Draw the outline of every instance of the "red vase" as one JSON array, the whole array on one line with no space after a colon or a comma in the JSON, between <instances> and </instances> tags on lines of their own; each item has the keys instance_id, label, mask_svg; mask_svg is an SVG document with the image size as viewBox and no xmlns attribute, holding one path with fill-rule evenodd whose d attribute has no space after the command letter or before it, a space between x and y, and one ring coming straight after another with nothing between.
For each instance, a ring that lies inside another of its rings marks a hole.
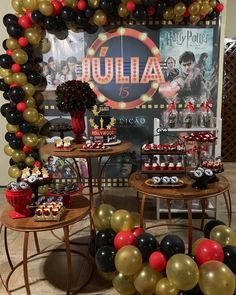
<instances>
[{"instance_id":1,"label":"red vase","mask_svg":"<svg viewBox=\"0 0 236 295\"><path fill-rule=\"evenodd\" d=\"M70 112L71 118L71 125L73 129L73 131L75 135L75 142L78 143L83 143L84 141L83 136L85 129L85 122L84 115L85 117L85 112L81 111Z\"/></svg>"},{"instance_id":2,"label":"red vase","mask_svg":"<svg viewBox=\"0 0 236 295\"><path fill-rule=\"evenodd\" d=\"M9 203L15 210L10 212L10 217L15 219L18 218L24 218L29 216L30 215L30 211L27 207L27 206L30 202L32 198L32 192L31 188L28 188L24 190L14 191L7 189L6 192L6 196L7 200Z\"/></svg>"}]
</instances>

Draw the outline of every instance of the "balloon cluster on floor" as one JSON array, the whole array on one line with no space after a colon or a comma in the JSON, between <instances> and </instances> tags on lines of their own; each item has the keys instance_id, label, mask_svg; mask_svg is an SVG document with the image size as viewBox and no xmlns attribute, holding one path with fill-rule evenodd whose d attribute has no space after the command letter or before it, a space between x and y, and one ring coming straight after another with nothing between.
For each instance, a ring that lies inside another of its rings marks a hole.
<instances>
[{"instance_id":1,"label":"balloon cluster on floor","mask_svg":"<svg viewBox=\"0 0 236 295\"><path fill-rule=\"evenodd\" d=\"M209 222L205 225L204 232L204 237L197 240L193 245L192 253L185 254L186 251L184 241L178 236L173 234L169 234L162 238L160 242L151 234L146 232L140 226L140 218L138 213L131 213L125 210L115 210L115 208L106 204L102 204L95 211L93 215L94 224L97 230L96 234L91 240L89 246L90 253L95 259L98 272L103 278L112 281L113 286L119 294L127 295L136 294L137 291L142 295L199 295L203 294L210 295L233 295L235 291L236 267L236 233L222 222L215 220Z\"/></svg>"}]
</instances>

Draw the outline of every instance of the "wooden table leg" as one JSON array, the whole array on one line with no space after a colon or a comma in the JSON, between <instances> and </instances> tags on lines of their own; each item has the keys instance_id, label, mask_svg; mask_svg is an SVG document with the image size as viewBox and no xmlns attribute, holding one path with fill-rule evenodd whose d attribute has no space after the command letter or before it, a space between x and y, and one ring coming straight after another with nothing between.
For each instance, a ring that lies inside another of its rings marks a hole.
<instances>
[{"instance_id":1,"label":"wooden table leg","mask_svg":"<svg viewBox=\"0 0 236 295\"><path fill-rule=\"evenodd\" d=\"M192 229L193 231L192 226L192 200L188 200L187 202L188 212L188 248L190 254L192 250Z\"/></svg>"},{"instance_id":2,"label":"wooden table leg","mask_svg":"<svg viewBox=\"0 0 236 295\"><path fill-rule=\"evenodd\" d=\"M206 199L201 199L200 202L201 202L202 214L201 222L201 226L200 227L202 231L204 227L205 216L206 204Z\"/></svg>"},{"instance_id":3,"label":"wooden table leg","mask_svg":"<svg viewBox=\"0 0 236 295\"><path fill-rule=\"evenodd\" d=\"M67 261L67 293L65 294L69 295L71 291L72 281L72 270L71 253L70 249L69 234L69 229L66 225L66 227L63 227L65 242L66 249Z\"/></svg>"},{"instance_id":4,"label":"wooden table leg","mask_svg":"<svg viewBox=\"0 0 236 295\"><path fill-rule=\"evenodd\" d=\"M89 195L90 205L90 209L91 211L93 207L94 208L93 192L92 177L92 171L91 158L87 158L86 161L87 159L88 173L88 179ZM92 221L90 217L90 232L92 236L93 230L92 225Z\"/></svg>"},{"instance_id":5,"label":"wooden table leg","mask_svg":"<svg viewBox=\"0 0 236 295\"><path fill-rule=\"evenodd\" d=\"M31 295L29 284L28 273L27 261L28 257L27 256L28 248L29 232L24 232L24 236L23 253L23 269L25 285L26 290L27 294L27 295Z\"/></svg>"},{"instance_id":6,"label":"wooden table leg","mask_svg":"<svg viewBox=\"0 0 236 295\"><path fill-rule=\"evenodd\" d=\"M40 253L40 249L38 240L37 233L36 232L32 233L34 234L34 239L37 253Z\"/></svg>"},{"instance_id":7,"label":"wooden table leg","mask_svg":"<svg viewBox=\"0 0 236 295\"><path fill-rule=\"evenodd\" d=\"M8 262L11 269L12 271L13 267L13 264L9 254L8 244L7 235L7 229L8 228L4 227L4 242L5 250Z\"/></svg>"},{"instance_id":8,"label":"wooden table leg","mask_svg":"<svg viewBox=\"0 0 236 295\"><path fill-rule=\"evenodd\" d=\"M143 227L144 221L144 210L146 195L143 194L142 197L141 201L140 214L140 226Z\"/></svg>"},{"instance_id":9,"label":"wooden table leg","mask_svg":"<svg viewBox=\"0 0 236 295\"><path fill-rule=\"evenodd\" d=\"M232 212L232 205L231 198L229 190L227 190L227 191L223 193L224 198L227 211L228 219L228 226L231 226Z\"/></svg>"}]
</instances>

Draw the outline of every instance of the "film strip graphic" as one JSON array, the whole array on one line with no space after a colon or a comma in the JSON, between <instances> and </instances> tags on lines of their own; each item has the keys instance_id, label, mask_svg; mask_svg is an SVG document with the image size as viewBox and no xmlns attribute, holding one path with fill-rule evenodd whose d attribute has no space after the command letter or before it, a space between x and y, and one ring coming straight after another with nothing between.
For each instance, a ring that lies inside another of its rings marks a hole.
<instances>
[{"instance_id":1,"label":"film strip graphic","mask_svg":"<svg viewBox=\"0 0 236 295\"><path fill-rule=\"evenodd\" d=\"M110 22L110 25L113 26L117 26L134 25L158 25L156 26L164 25L168 25L173 26L171 25L176 25L175 23L171 21L148 19L150 20L139 22L140 21L130 20L118 20L114 22ZM205 21L199 21L198 24L194 25L195 27L198 26L216 26L217 24L217 20L207 20ZM177 25L182 26L180 25L186 26L186 24L185 22L181 22L177 24Z\"/></svg>"},{"instance_id":2,"label":"film strip graphic","mask_svg":"<svg viewBox=\"0 0 236 295\"><path fill-rule=\"evenodd\" d=\"M111 187L129 187L128 178L109 178L107 179L103 178L102 181L102 186ZM58 184L75 183L77 182L77 180L76 178L72 179L68 179L58 178L53 180L56 182L54 183ZM82 179L81 182L82 185L88 185L88 179ZM93 179L92 182L92 183L95 187L96 183L96 179Z\"/></svg>"}]
</instances>

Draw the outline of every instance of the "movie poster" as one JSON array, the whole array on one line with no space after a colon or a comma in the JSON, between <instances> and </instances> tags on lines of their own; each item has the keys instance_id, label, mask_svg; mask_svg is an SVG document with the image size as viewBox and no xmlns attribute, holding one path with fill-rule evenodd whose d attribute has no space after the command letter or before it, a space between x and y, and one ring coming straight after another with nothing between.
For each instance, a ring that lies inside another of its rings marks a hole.
<instances>
[{"instance_id":1,"label":"movie poster","mask_svg":"<svg viewBox=\"0 0 236 295\"><path fill-rule=\"evenodd\" d=\"M133 143L132 149L126 154L110 159L103 174L104 180L123 179L126 184L130 174L141 167L140 154L141 148L144 143L155 141L156 131L156 119L158 119L158 127L164 124L163 118L169 103L175 103L178 112L182 112L189 101L194 104L196 113L202 103L210 98L211 110L216 116L217 100L217 88L219 43L219 26L216 24L208 27L177 27L170 25L166 25L159 29L152 29L142 25L132 25L125 28L121 27L111 32L104 31L100 29L97 34L77 33L69 32L67 37L62 40L50 34L46 36L50 41L52 45L50 50L43 54L42 71L47 83L44 93L45 101L44 114L50 122L42 128L42 133L52 139L60 134L49 130L50 124L61 122L70 122L70 117L66 114L60 113L56 107L55 90L58 85L68 80L77 79L88 80L94 87L100 103L104 103L110 107L110 115L115 117L117 121L118 136L119 140L127 140ZM59 160L55 159L53 163L62 173L60 178L64 178L66 165L60 170ZM82 176L86 177L86 169L85 164L82 160L78 160ZM93 115L87 111L86 137L90 128L89 119ZM66 136L74 137L72 132L66 132ZM178 136L178 132L174 132L174 136Z\"/></svg>"}]
</instances>

